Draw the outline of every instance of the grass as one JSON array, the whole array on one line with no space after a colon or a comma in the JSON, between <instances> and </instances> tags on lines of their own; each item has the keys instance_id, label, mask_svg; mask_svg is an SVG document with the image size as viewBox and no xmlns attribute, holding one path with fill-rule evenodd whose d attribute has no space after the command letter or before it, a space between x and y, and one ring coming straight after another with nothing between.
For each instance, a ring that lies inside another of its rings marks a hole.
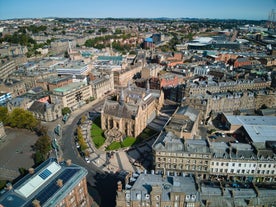
<instances>
[{"instance_id":1,"label":"grass","mask_svg":"<svg viewBox=\"0 0 276 207\"><path fill-rule=\"evenodd\" d=\"M123 141L122 143L121 141L121 146L123 147L127 147L131 146L136 142L136 138L132 137L126 137Z\"/></svg>"},{"instance_id":2,"label":"grass","mask_svg":"<svg viewBox=\"0 0 276 207\"><path fill-rule=\"evenodd\" d=\"M0 180L0 190L4 188L6 185L7 181L5 180Z\"/></svg>"},{"instance_id":3,"label":"grass","mask_svg":"<svg viewBox=\"0 0 276 207\"><path fill-rule=\"evenodd\" d=\"M99 148L104 144L105 140L105 139L103 135L103 131L100 126L100 117L99 117L95 119L92 125L91 129L91 133L92 141L93 141L96 148Z\"/></svg>"},{"instance_id":4,"label":"grass","mask_svg":"<svg viewBox=\"0 0 276 207\"><path fill-rule=\"evenodd\" d=\"M121 144L122 143L118 142L115 141L111 143L106 149L107 151L112 150L116 150L120 148L121 148Z\"/></svg>"},{"instance_id":5,"label":"grass","mask_svg":"<svg viewBox=\"0 0 276 207\"><path fill-rule=\"evenodd\" d=\"M127 137L122 141L124 142L115 142L117 141L112 142L109 146L108 145L106 149L107 151L112 150L116 150L122 148L131 146L136 143L136 138L132 137Z\"/></svg>"}]
</instances>

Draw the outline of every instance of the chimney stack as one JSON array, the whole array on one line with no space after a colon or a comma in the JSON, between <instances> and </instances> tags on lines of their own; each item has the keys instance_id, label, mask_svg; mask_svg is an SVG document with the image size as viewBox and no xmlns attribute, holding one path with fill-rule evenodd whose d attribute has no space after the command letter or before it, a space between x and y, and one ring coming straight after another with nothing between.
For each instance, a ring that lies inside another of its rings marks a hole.
<instances>
[{"instance_id":1,"label":"chimney stack","mask_svg":"<svg viewBox=\"0 0 276 207\"><path fill-rule=\"evenodd\" d=\"M28 170L29 174L34 174L34 168L29 168Z\"/></svg>"},{"instance_id":2,"label":"chimney stack","mask_svg":"<svg viewBox=\"0 0 276 207\"><path fill-rule=\"evenodd\" d=\"M62 179L58 179L56 182L57 185L61 188L63 185L63 180Z\"/></svg>"},{"instance_id":3,"label":"chimney stack","mask_svg":"<svg viewBox=\"0 0 276 207\"><path fill-rule=\"evenodd\" d=\"M72 162L71 159L67 159L69 160L66 160L66 164L67 166L71 166Z\"/></svg>"},{"instance_id":4,"label":"chimney stack","mask_svg":"<svg viewBox=\"0 0 276 207\"><path fill-rule=\"evenodd\" d=\"M36 199L32 201L33 207L41 207L40 202L40 201Z\"/></svg>"},{"instance_id":5,"label":"chimney stack","mask_svg":"<svg viewBox=\"0 0 276 207\"><path fill-rule=\"evenodd\" d=\"M122 183L123 182L119 181L117 183L117 190L118 192L122 192Z\"/></svg>"}]
</instances>

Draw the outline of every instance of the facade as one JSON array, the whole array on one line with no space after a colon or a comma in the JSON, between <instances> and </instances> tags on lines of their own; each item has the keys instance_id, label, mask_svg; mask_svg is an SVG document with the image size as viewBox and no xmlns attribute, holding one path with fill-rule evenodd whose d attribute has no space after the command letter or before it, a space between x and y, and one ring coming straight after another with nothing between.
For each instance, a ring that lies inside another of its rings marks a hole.
<instances>
[{"instance_id":1,"label":"facade","mask_svg":"<svg viewBox=\"0 0 276 207\"><path fill-rule=\"evenodd\" d=\"M3 123L1 121L0 123L0 139L4 138L6 135Z\"/></svg>"},{"instance_id":2,"label":"facade","mask_svg":"<svg viewBox=\"0 0 276 207\"><path fill-rule=\"evenodd\" d=\"M56 88L58 88L64 86L73 82L71 77L61 77L54 76L36 81L36 85L39 86L43 87L44 90L51 91Z\"/></svg>"},{"instance_id":3,"label":"facade","mask_svg":"<svg viewBox=\"0 0 276 207\"><path fill-rule=\"evenodd\" d=\"M90 82L90 84L92 88L92 94L93 94L95 99L103 97L105 94L114 90L114 78L113 73L108 74L110 75L104 75L106 76L99 77L94 80Z\"/></svg>"},{"instance_id":4,"label":"facade","mask_svg":"<svg viewBox=\"0 0 276 207\"><path fill-rule=\"evenodd\" d=\"M126 189L122 191L122 185L120 181L118 183L117 195L116 200L116 207L133 207L144 206L165 207L169 206L174 207L199 207L200 205L199 192L197 191L194 179L191 177L173 176L149 174L137 174L130 179L134 181L133 185L129 182Z\"/></svg>"},{"instance_id":5,"label":"facade","mask_svg":"<svg viewBox=\"0 0 276 207\"><path fill-rule=\"evenodd\" d=\"M193 174L197 178L209 179L210 178L221 178L227 180L233 180L245 182L276 182L276 151L272 144L276 142L275 133L275 117L251 116L224 116L223 114L222 119L223 126L227 127L230 132L237 134L238 140L229 135L223 139L222 137L207 138L207 140L184 140L175 135L171 132L165 132L161 133L153 145L155 171L161 171L164 169L170 173L185 174Z\"/></svg>"},{"instance_id":6,"label":"facade","mask_svg":"<svg viewBox=\"0 0 276 207\"><path fill-rule=\"evenodd\" d=\"M23 81L21 81L14 79L7 79L2 82L0 80L0 91L3 91L7 93L10 93L12 97L15 97L23 94L27 92L25 84Z\"/></svg>"},{"instance_id":7,"label":"facade","mask_svg":"<svg viewBox=\"0 0 276 207\"><path fill-rule=\"evenodd\" d=\"M42 103L44 102L34 101L28 110L32 112L37 119L43 121L48 122L53 121L61 117L62 117L61 108L60 104L49 104L48 102Z\"/></svg>"},{"instance_id":8,"label":"facade","mask_svg":"<svg viewBox=\"0 0 276 207\"><path fill-rule=\"evenodd\" d=\"M71 62L64 64L66 65L61 65L57 66L56 70L59 76L60 75L87 75L90 71L91 68L86 64L81 61L73 61Z\"/></svg>"},{"instance_id":9,"label":"facade","mask_svg":"<svg viewBox=\"0 0 276 207\"><path fill-rule=\"evenodd\" d=\"M276 202L275 198L276 194L276 189L266 189L256 185L250 186L244 186L222 185L224 184L216 185L211 182L198 181L192 176L183 176L167 175L165 171L161 174L155 174L153 170L151 174L143 173L145 174L134 173L127 182L124 189L120 180L117 185L116 207L137 207L141 206L162 207L207 207L238 206L249 207L256 206L260 207L269 206L274 206Z\"/></svg>"},{"instance_id":10,"label":"facade","mask_svg":"<svg viewBox=\"0 0 276 207\"><path fill-rule=\"evenodd\" d=\"M0 196L0 205L6 207L33 207L31 206L40 207L53 207L51 206L61 207L65 206L70 207L76 206L85 207L90 207L91 204L88 193L87 188L86 176L88 172L85 168L72 164L70 160L58 163L53 159L49 159L36 168L29 169L29 173L13 185L8 185L5 193Z\"/></svg>"},{"instance_id":11,"label":"facade","mask_svg":"<svg viewBox=\"0 0 276 207\"><path fill-rule=\"evenodd\" d=\"M251 81L217 83L213 81L209 81L207 84L202 82L194 83L193 82L192 86L188 84L185 90L185 100L182 104L188 105L198 110L202 111L201 115L202 115L201 119L207 119L211 111L216 113L223 112L232 112L236 110L252 109L256 109L260 108L264 104L268 107L275 107L276 105L275 90L269 87L270 82L262 82L256 81L256 83Z\"/></svg>"},{"instance_id":12,"label":"facade","mask_svg":"<svg viewBox=\"0 0 276 207\"><path fill-rule=\"evenodd\" d=\"M158 77L159 72L163 70L163 67L161 65L157 64L151 64L147 65L142 69L141 74L141 78L145 79L149 79L153 77Z\"/></svg>"},{"instance_id":13,"label":"facade","mask_svg":"<svg viewBox=\"0 0 276 207\"><path fill-rule=\"evenodd\" d=\"M142 69L141 66L137 66L137 68L135 65L135 67L122 70L119 71L115 71L114 74L114 83L115 85L124 87L127 86L128 82L132 80L135 74L140 73Z\"/></svg>"},{"instance_id":14,"label":"facade","mask_svg":"<svg viewBox=\"0 0 276 207\"><path fill-rule=\"evenodd\" d=\"M103 130L110 130L114 128L118 129L122 133L127 136L137 137L144 129L156 116L159 110L162 106L164 101L164 97L162 91L144 89L130 86L124 90L122 90L118 101L106 100L103 107L101 117L101 126Z\"/></svg>"},{"instance_id":15,"label":"facade","mask_svg":"<svg viewBox=\"0 0 276 207\"><path fill-rule=\"evenodd\" d=\"M74 83L72 83L65 86L58 88L53 89L53 94L51 94L51 102L56 104L60 103L62 107L68 107L73 110L74 110L84 105L86 100L90 100L91 97L93 97L91 86L84 83L78 82Z\"/></svg>"},{"instance_id":16,"label":"facade","mask_svg":"<svg viewBox=\"0 0 276 207\"><path fill-rule=\"evenodd\" d=\"M13 60L11 61L6 61L0 65L0 70L1 78L5 79L6 78L16 70L16 66L14 61Z\"/></svg>"}]
</instances>

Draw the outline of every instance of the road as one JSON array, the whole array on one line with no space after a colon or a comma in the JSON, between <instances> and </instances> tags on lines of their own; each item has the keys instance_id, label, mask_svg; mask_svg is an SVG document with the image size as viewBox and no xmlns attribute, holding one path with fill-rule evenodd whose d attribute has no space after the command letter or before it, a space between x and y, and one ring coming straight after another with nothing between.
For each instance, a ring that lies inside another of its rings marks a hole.
<instances>
[{"instance_id":1,"label":"road","mask_svg":"<svg viewBox=\"0 0 276 207\"><path fill-rule=\"evenodd\" d=\"M73 163L85 167L88 171L87 180L91 186L95 186L95 182L93 177L95 176L97 172L100 173L104 173L104 171L100 169L92 163L86 163L84 159L80 156L78 152L73 138L74 136L74 132L76 128L76 126L79 120L82 116L87 114L90 111L97 111L100 109L104 102L104 100L101 100L93 105L85 106L77 111L78 112L72 113L72 114L68 121L69 122L64 125L63 124L62 137L60 143L62 154L64 160L71 159Z\"/></svg>"}]
</instances>

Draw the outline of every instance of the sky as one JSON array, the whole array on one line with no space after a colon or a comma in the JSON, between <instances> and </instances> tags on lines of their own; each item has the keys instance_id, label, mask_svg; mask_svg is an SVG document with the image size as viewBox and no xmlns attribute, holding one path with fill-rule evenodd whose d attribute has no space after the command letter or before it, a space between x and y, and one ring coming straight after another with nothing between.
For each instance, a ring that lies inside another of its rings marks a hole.
<instances>
[{"instance_id":1,"label":"sky","mask_svg":"<svg viewBox=\"0 0 276 207\"><path fill-rule=\"evenodd\" d=\"M178 18L182 17L195 18L201 18L236 19L261 20L267 20L270 11L276 8L276 0L0 0L0 19L27 18L60 17L68 17L75 18L79 17L88 18L104 18L108 17L117 18L156 18L161 17Z\"/></svg>"}]
</instances>

